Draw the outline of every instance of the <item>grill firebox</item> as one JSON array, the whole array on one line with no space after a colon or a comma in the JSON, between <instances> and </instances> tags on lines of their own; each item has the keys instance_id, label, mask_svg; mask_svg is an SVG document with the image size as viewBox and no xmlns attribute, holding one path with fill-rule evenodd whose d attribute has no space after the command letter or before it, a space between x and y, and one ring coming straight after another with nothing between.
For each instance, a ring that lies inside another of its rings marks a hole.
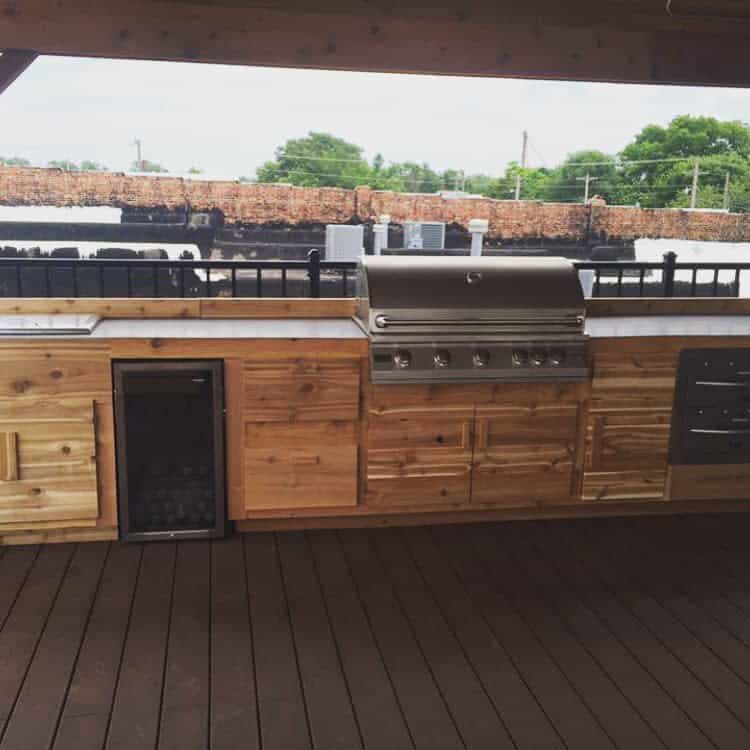
<instances>
[{"instance_id":1,"label":"grill firebox","mask_svg":"<svg viewBox=\"0 0 750 750\"><path fill-rule=\"evenodd\" d=\"M566 259L465 258L365 256L360 263L358 278L358 320L370 338L370 369L373 382L571 381L588 378L588 343L584 334L585 304L576 269Z\"/></svg>"}]
</instances>

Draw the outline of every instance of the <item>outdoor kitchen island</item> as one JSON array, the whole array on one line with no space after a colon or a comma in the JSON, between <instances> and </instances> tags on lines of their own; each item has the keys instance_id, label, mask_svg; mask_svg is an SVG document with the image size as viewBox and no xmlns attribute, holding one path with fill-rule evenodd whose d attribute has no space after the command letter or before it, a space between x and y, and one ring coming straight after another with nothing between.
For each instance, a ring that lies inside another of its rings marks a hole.
<instances>
[{"instance_id":1,"label":"outdoor kitchen island","mask_svg":"<svg viewBox=\"0 0 750 750\"><path fill-rule=\"evenodd\" d=\"M274 300L218 305L212 300L179 311L133 300L87 303L103 318L89 336L6 336L0 342L0 538L6 543L118 538L117 478L111 365L118 361L217 360L223 363L226 416L226 515L238 530L327 526L407 524L510 518L610 515L747 508L750 495L750 466L744 429L717 453L711 465L670 465L670 434L681 350L733 351L750 348L750 317L743 315L622 317L589 318L591 377L580 382L374 384L370 381L367 338L351 319L352 301L322 300L320 318L310 300L286 300L281 315ZM742 387L739 406L747 410L747 389ZM15 301L32 311L32 301Z\"/></svg>"}]
</instances>

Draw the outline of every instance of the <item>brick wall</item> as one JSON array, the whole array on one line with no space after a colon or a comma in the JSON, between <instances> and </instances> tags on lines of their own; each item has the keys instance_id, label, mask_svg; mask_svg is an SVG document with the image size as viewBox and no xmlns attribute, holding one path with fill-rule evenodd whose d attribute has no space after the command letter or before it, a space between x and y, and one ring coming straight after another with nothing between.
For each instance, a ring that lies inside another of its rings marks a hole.
<instances>
[{"instance_id":1,"label":"brick wall","mask_svg":"<svg viewBox=\"0 0 750 750\"><path fill-rule=\"evenodd\" d=\"M376 220L382 214L389 214L396 224L410 219L435 220L467 226L471 218L484 218L490 222L489 239L510 241L546 239L576 242L633 240L639 237L656 237L701 240L750 241L750 214L727 214L659 209L647 209L484 199L445 199L437 195L395 193L362 187L352 190L333 188L301 188L284 185L262 185L192 180L166 176L139 176L94 172L71 173L50 169L0 167L0 205L28 205L142 207L174 208L188 204L193 210L221 209L229 223L263 224L327 224Z\"/></svg>"}]
</instances>

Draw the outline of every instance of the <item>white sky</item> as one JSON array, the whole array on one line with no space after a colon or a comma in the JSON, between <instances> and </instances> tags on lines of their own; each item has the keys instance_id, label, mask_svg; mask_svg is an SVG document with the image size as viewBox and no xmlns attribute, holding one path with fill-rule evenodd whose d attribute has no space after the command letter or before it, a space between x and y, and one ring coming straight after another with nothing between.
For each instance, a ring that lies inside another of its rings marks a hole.
<instances>
[{"instance_id":1,"label":"white sky","mask_svg":"<svg viewBox=\"0 0 750 750\"><path fill-rule=\"evenodd\" d=\"M519 158L522 129L530 131L530 165L554 165L572 151L590 147L616 153L647 123L665 124L680 113L750 121L750 98L747 90L552 82L274 69L175 63L54 58L39 58L0 98L0 156L23 156L40 166L52 159L95 160L117 170L125 170L135 158L134 137L142 138L145 158L161 163L176 174L196 165L210 177L232 178L249 175L288 138L304 136L310 130L326 131L360 145L369 159L379 150L387 161L425 161L436 169L454 168L500 175L508 161Z\"/></svg>"}]
</instances>

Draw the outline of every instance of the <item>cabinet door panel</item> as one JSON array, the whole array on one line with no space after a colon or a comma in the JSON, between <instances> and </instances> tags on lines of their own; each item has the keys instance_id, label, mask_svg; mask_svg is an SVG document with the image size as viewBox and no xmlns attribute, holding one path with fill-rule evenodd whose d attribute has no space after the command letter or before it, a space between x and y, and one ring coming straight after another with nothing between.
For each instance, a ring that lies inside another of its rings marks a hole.
<instances>
[{"instance_id":1,"label":"cabinet door panel","mask_svg":"<svg viewBox=\"0 0 750 750\"><path fill-rule=\"evenodd\" d=\"M307 357L284 360L246 360L243 365L243 418L248 421L296 421L357 420L359 413L359 392L360 382L359 361L354 359L330 360Z\"/></svg>"},{"instance_id":2,"label":"cabinet door panel","mask_svg":"<svg viewBox=\"0 0 750 750\"><path fill-rule=\"evenodd\" d=\"M374 410L369 413L367 488L366 501L371 504L399 506L412 505L419 508L431 505L464 505L469 502L471 474L473 407L444 408L437 411L405 408Z\"/></svg>"},{"instance_id":3,"label":"cabinet door panel","mask_svg":"<svg viewBox=\"0 0 750 750\"><path fill-rule=\"evenodd\" d=\"M668 459L671 409L632 409L627 411L594 412L589 415L586 433L586 454L585 458L583 496L585 500L663 500Z\"/></svg>"},{"instance_id":4,"label":"cabinet door panel","mask_svg":"<svg viewBox=\"0 0 750 750\"><path fill-rule=\"evenodd\" d=\"M320 422L282 423L269 422L265 423L246 423L245 428L244 479L245 511L302 508L353 506L357 501L357 471L358 445L354 422Z\"/></svg>"},{"instance_id":5,"label":"cabinet door panel","mask_svg":"<svg viewBox=\"0 0 750 750\"><path fill-rule=\"evenodd\" d=\"M0 432L3 436L0 463L3 469L0 479L0 526L11 523L16 528L23 524L35 525L41 522L94 519L98 516L98 504L94 415L94 401L85 399L69 399L64 401L37 400L33 403L0 402Z\"/></svg>"},{"instance_id":6,"label":"cabinet door panel","mask_svg":"<svg viewBox=\"0 0 750 750\"><path fill-rule=\"evenodd\" d=\"M478 408L474 454L474 472L472 484L472 503L513 507L529 506L543 503L565 503L571 500L579 407L575 404L532 404L517 406Z\"/></svg>"}]
</instances>

